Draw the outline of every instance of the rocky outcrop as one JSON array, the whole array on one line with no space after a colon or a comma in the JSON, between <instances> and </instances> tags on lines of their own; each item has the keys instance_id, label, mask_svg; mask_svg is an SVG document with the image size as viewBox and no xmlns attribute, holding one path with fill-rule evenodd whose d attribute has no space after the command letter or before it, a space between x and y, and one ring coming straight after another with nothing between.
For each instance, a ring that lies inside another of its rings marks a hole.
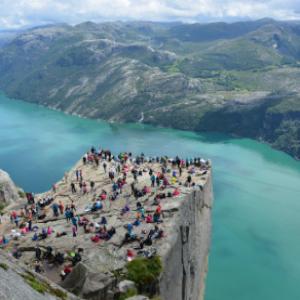
<instances>
[{"instance_id":1,"label":"rocky outcrop","mask_svg":"<svg viewBox=\"0 0 300 300\"><path fill-rule=\"evenodd\" d=\"M70 223L66 222L64 215L54 216L49 206L44 209L45 215L43 219L36 222L39 228L50 226L55 233L66 233L58 237L52 233L48 235L46 239L40 239L38 244L41 249L47 249L48 245L56 252L65 253L65 264L70 263L70 253L80 248L82 255L82 260L76 264L72 271L62 282L59 275L63 268L62 264L53 266L49 261L43 260L45 277L60 285L66 290L84 299L99 300L113 300L130 288L130 282L123 279L133 280L136 285L138 293L153 296L158 295L163 300L199 300L203 294L210 240L211 226L210 218L212 201L211 166L209 162L204 160L190 167L183 167L181 176L175 177L178 167L170 160L163 159L166 171L163 182L167 182L164 186L155 185L151 188L149 169L156 174L161 173L162 165L152 158L141 164L136 162L134 158L126 162L123 168L133 172L127 172L126 180L121 193L115 201L103 201L103 208L95 213L88 208L97 196L105 191L111 194L112 184L103 167L92 163L84 163L81 159L76 165L63 179L55 185L55 189L42 194L36 195L36 199L45 198L51 198L56 203L63 203L65 207L73 200L76 207L76 214L88 220L88 232L79 227L76 237L72 236ZM136 257L145 259L150 256L158 257L161 269L152 281L143 283L142 288L136 276L129 276L128 257L129 250ZM13 234L16 230L7 217L2 227L2 232L18 242L18 249L22 254L18 260L34 269L34 255L35 245L32 241L33 232L25 233L17 238ZM156 224L142 220L132 229L136 239L124 241L128 229L128 224L132 224L136 219L137 200L144 208L146 214L151 216L158 210L162 212L161 219ZM115 234L108 239L94 240L96 228L101 227L100 222L105 217L108 230L114 226ZM78 190L73 194L70 189L71 182L79 189L75 170L81 170L85 183L93 182L97 184L86 192ZM140 244L154 230L161 234L148 243ZM117 168L118 162L106 160L107 169ZM132 191L132 183L139 196L135 197ZM125 206L130 208L126 212L121 214ZM3 246L5 250L11 252L11 248ZM189 178L193 181L193 186L188 183ZM140 175L134 179L135 172ZM147 188L144 194L139 192Z\"/></svg>"},{"instance_id":2,"label":"rocky outcrop","mask_svg":"<svg viewBox=\"0 0 300 300\"><path fill-rule=\"evenodd\" d=\"M13 182L8 174L4 171L0 169L0 205L2 204L7 205L17 201L20 200L20 195L22 192Z\"/></svg>"},{"instance_id":3,"label":"rocky outcrop","mask_svg":"<svg viewBox=\"0 0 300 300\"><path fill-rule=\"evenodd\" d=\"M206 275L211 231L211 208L213 199L212 190L211 179L210 175L201 190L191 192L185 195L185 199L178 212L174 217L170 226L172 229L172 233L170 233L161 252L164 262L164 270L160 282L160 291L162 299L185 300L197 300L202 299L204 292L204 283Z\"/></svg>"},{"instance_id":4,"label":"rocky outcrop","mask_svg":"<svg viewBox=\"0 0 300 300\"><path fill-rule=\"evenodd\" d=\"M12 299L35 300L55 300L59 299L64 300L80 300L75 295L70 294L59 287L45 278L35 273L34 275L30 273L30 271L18 261L6 255L0 251L0 299Z\"/></svg>"}]
</instances>

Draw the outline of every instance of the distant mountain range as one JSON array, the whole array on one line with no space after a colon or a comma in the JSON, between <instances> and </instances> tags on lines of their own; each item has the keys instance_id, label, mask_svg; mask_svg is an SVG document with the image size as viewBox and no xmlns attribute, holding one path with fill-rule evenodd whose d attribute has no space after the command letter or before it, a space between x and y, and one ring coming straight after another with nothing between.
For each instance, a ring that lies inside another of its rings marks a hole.
<instances>
[{"instance_id":1,"label":"distant mountain range","mask_svg":"<svg viewBox=\"0 0 300 300\"><path fill-rule=\"evenodd\" d=\"M96 24L88 22L73 26L62 24L36 28L24 31L16 35L0 33L0 88L9 96L40 104L70 113L113 121L137 122L142 119L146 123L154 124L189 130L204 131L217 131L266 141L276 148L287 152L300 159L300 22L281 22L270 19L249 22L198 24L139 22L117 22Z\"/></svg>"}]
</instances>

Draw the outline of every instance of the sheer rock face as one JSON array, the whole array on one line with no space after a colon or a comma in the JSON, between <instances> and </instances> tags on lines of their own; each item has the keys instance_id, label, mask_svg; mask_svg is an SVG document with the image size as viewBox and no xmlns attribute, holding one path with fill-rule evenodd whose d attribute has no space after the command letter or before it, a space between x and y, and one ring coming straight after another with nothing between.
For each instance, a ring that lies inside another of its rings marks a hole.
<instances>
[{"instance_id":1,"label":"sheer rock face","mask_svg":"<svg viewBox=\"0 0 300 300\"><path fill-rule=\"evenodd\" d=\"M4 204L7 205L17 201L20 200L19 192L20 190L13 182L9 175L4 171L0 169L0 204Z\"/></svg>"},{"instance_id":2,"label":"sheer rock face","mask_svg":"<svg viewBox=\"0 0 300 300\"><path fill-rule=\"evenodd\" d=\"M185 195L182 203L179 207L177 213L173 216L172 221L169 225L170 231L162 247L159 251L164 263L164 268L162 276L160 280L160 293L162 299L186 300L190 299L195 300L203 299L204 293L211 233L211 210L213 199L211 174L208 175L202 190L196 190Z\"/></svg>"}]
</instances>

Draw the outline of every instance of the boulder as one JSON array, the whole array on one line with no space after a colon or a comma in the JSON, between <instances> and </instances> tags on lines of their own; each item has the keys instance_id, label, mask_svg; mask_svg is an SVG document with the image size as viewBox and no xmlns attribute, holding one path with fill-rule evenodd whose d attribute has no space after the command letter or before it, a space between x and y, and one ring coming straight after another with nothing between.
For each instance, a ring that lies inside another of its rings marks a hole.
<instances>
[{"instance_id":1,"label":"boulder","mask_svg":"<svg viewBox=\"0 0 300 300\"><path fill-rule=\"evenodd\" d=\"M120 292L122 293L126 293L128 290L135 289L135 283L132 281L128 280L124 280L120 282L119 281L118 287Z\"/></svg>"},{"instance_id":2,"label":"boulder","mask_svg":"<svg viewBox=\"0 0 300 300\"><path fill-rule=\"evenodd\" d=\"M0 204L4 204L7 205L17 201L21 199L19 193L20 189L16 186L8 174L4 171L0 169Z\"/></svg>"},{"instance_id":3,"label":"boulder","mask_svg":"<svg viewBox=\"0 0 300 300\"><path fill-rule=\"evenodd\" d=\"M85 299L103 299L112 300L114 295L113 291L116 286L116 281L113 275L109 273L101 273L96 271L80 261L73 270L62 283L62 287L75 294Z\"/></svg>"},{"instance_id":4,"label":"boulder","mask_svg":"<svg viewBox=\"0 0 300 300\"><path fill-rule=\"evenodd\" d=\"M125 299L128 300L149 300L149 298L145 296L139 295L135 296Z\"/></svg>"}]
</instances>

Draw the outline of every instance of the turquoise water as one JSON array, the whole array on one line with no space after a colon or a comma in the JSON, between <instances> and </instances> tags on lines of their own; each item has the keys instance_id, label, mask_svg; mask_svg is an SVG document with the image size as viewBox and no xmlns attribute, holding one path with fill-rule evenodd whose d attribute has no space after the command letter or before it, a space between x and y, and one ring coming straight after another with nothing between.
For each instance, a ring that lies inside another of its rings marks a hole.
<instances>
[{"instance_id":1,"label":"turquoise water","mask_svg":"<svg viewBox=\"0 0 300 300\"><path fill-rule=\"evenodd\" d=\"M299 237L300 221L300 164L285 154L273 150L267 146L247 139L233 139L219 135L201 135L195 133L156 128L140 125L117 125L77 118L18 101L9 100L2 95L0 99L0 167L8 171L16 182L27 190L38 192L48 189L51 184L62 177L65 170L72 166L91 145L100 145L116 151L129 150L135 153L143 151L148 154L161 154L190 156L199 155L213 159L214 170L214 188L215 198L213 214L213 233L205 300L300 300L299 280L300 276L300 241Z\"/></svg>"}]
</instances>

